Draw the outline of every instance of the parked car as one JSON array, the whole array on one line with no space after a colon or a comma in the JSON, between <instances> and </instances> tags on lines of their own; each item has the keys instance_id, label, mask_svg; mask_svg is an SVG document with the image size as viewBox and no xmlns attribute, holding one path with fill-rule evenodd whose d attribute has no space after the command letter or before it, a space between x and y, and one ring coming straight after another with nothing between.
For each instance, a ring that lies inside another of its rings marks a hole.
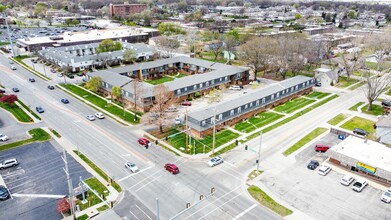
<instances>
[{"instance_id":1,"label":"parked car","mask_svg":"<svg viewBox=\"0 0 391 220\"><path fill-rule=\"evenodd\" d=\"M237 85L232 85L234 86L230 86L229 89L232 90L238 90L238 91L242 89L241 87Z\"/></svg>"},{"instance_id":2,"label":"parked car","mask_svg":"<svg viewBox=\"0 0 391 220\"><path fill-rule=\"evenodd\" d=\"M390 203L391 201L391 187L385 191L382 195L381 197L381 201L388 203Z\"/></svg>"},{"instance_id":3,"label":"parked car","mask_svg":"<svg viewBox=\"0 0 391 220\"><path fill-rule=\"evenodd\" d=\"M13 70L17 70L18 69L14 66L9 67Z\"/></svg>"},{"instance_id":4,"label":"parked car","mask_svg":"<svg viewBox=\"0 0 391 220\"><path fill-rule=\"evenodd\" d=\"M175 118L175 124L178 125L182 123L180 119L181 118Z\"/></svg>"},{"instance_id":5,"label":"parked car","mask_svg":"<svg viewBox=\"0 0 391 220\"><path fill-rule=\"evenodd\" d=\"M37 63L37 60L35 59L31 59L32 63Z\"/></svg>"},{"instance_id":6,"label":"parked car","mask_svg":"<svg viewBox=\"0 0 391 220\"><path fill-rule=\"evenodd\" d=\"M48 89L53 90L55 87L51 85L48 85Z\"/></svg>"},{"instance_id":7,"label":"parked car","mask_svg":"<svg viewBox=\"0 0 391 220\"><path fill-rule=\"evenodd\" d=\"M44 110L41 106L37 106L36 109L37 112L39 113L43 113L44 111Z\"/></svg>"},{"instance_id":8,"label":"parked car","mask_svg":"<svg viewBox=\"0 0 391 220\"><path fill-rule=\"evenodd\" d=\"M340 183L345 186L349 186L354 180L354 178L352 176L348 175L343 175L345 176L341 179Z\"/></svg>"},{"instance_id":9,"label":"parked car","mask_svg":"<svg viewBox=\"0 0 391 220\"><path fill-rule=\"evenodd\" d=\"M383 100L381 104L382 104L383 107L391 107L391 100Z\"/></svg>"},{"instance_id":10,"label":"parked car","mask_svg":"<svg viewBox=\"0 0 391 220\"><path fill-rule=\"evenodd\" d=\"M31 82L35 82L35 79L33 78L29 78L30 83Z\"/></svg>"},{"instance_id":11,"label":"parked car","mask_svg":"<svg viewBox=\"0 0 391 220\"><path fill-rule=\"evenodd\" d=\"M182 101L181 104L183 106L192 106L192 103L188 101Z\"/></svg>"},{"instance_id":12,"label":"parked car","mask_svg":"<svg viewBox=\"0 0 391 220\"><path fill-rule=\"evenodd\" d=\"M315 160L311 160L307 166L308 169L314 170L319 166L319 162Z\"/></svg>"},{"instance_id":13,"label":"parked car","mask_svg":"<svg viewBox=\"0 0 391 220\"><path fill-rule=\"evenodd\" d=\"M1 185L0 186L0 200L6 200L11 197L10 196L10 195L8 190L5 186Z\"/></svg>"},{"instance_id":14,"label":"parked car","mask_svg":"<svg viewBox=\"0 0 391 220\"><path fill-rule=\"evenodd\" d=\"M5 93L5 90L1 89L0 90L0 94Z\"/></svg>"},{"instance_id":15,"label":"parked car","mask_svg":"<svg viewBox=\"0 0 391 220\"><path fill-rule=\"evenodd\" d=\"M76 74L77 76L81 77L85 75L83 72L80 72Z\"/></svg>"},{"instance_id":16,"label":"parked car","mask_svg":"<svg viewBox=\"0 0 391 220\"><path fill-rule=\"evenodd\" d=\"M21 91L17 88L16 87L12 88L13 92L17 92Z\"/></svg>"},{"instance_id":17,"label":"parked car","mask_svg":"<svg viewBox=\"0 0 391 220\"><path fill-rule=\"evenodd\" d=\"M321 87L322 84L321 81L316 81L315 84L316 87Z\"/></svg>"},{"instance_id":18,"label":"parked car","mask_svg":"<svg viewBox=\"0 0 391 220\"><path fill-rule=\"evenodd\" d=\"M170 163L166 164L165 164L164 168L168 171L172 173L172 174L176 174L179 173L179 169L176 165L172 164L168 164Z\"/></svg>"},{"instance_id":19,"label":"parked car","mask_svg":"<svg viewBox=\"0 0 391 220\"><path fill-rule=\"evenodd\" d=\"M87 115L86 118L91 121L94 121L95 119L94 115Z\"/></svg>"},{"instance_id":20,"label":"parked car","mask_svg":"<svg viewBox=\"0 0 391 220\"><path fill-rule=\"evenodd\" d=\"M172 107L169 107L164 111L169 112L177 112L178 111L176 107L174 106L170 106Z\"/></svg>"},{"instance_id":21,"label":"parked car","mask_svg":"<svg viewBox=\"0 0 391 220\"><path fill-rule=\"evenodd\" d=\"M58 73L57 76L59 77L63 77L64 76L63 73Z\"/></svg>"},{"instance_id":22,"label":"parked car","mask_svg":"<svg viewBox=\"0 0 391 220\"><path fill-rule=\"evenodd\" d=\"M97 112L96 114L95 112L95 117L100 119L104 119L105 117L103 113L99 112Z\"/></svg>"},{"instance_id":23,"label":"parked car","mask_svg":"<svg viewBox=\"0 0 391 220\"><path fill-rule=\"evenodd\" d=\"M74 75L72 74L67 74L67 77L73 79L74 77Z\"/></svg>"},{"instance_id":24,"label":"parked car","mask_svg":"<svg viewBox=\"0 0 391 220\"><path fill-rule=\"evenodd\" d=\"M353 133L356 134L360 135L365 136L369 134L368 132L360 128L354 128Z\"/></svg>"},{"instance_id":25,"label":"parked car","mask_svg":"<svg viewBox=\"0 0 391 220\"><path fill-rule=\"evenodd\" d=\"M144 146L150 145L150 141L147 139L143 137L138 139L138 143Z\"/></svg>"},{"instance_id":26,"label":"parked car","mask_svg":"<svg viewBox=\"0 0 391 220\"><path fill-rule=\"evenodd\" d=\"M328 166L324 166L324 165L320 167L318 171L318 174L324 176L326 176L332 169Z\"/></svg>"},{"instance_id":27,"label":"parked car","mask_svg":"<svg viewBox=\"0 0 391 220\"><path fill-rule=\"evenodd\" d=\"M356 179L358 180L353 184L352 189L357 192L361 192L368 184L366 179L362 178L358 178L360 179Z\"/></svg>"},{"instance_id":28,"label":"parked car","mask_svg":"<svg viewBox=\"0 0 391 220\"><path fill-rule=\"evenodd\" d=\"M327 151L330 147L326 145L320 144L316 144L315 149L316 152L323 152L323 153Z\"/></svg>"},{"instance_id":29,"label":"parked car","mask_svg":"<svg viewBox=\"0 0 391 220\"><path fill-rule=\"evenodd\" d=\"M138 171L139 171L139 169L135 164L130 162L126 162L125 164L125 168L129 169L130 171L134 173Z\"/></svg>"},{"instance_id":30,"label":"parked car","mask_svg":"<svg viewBox=\"0 0 391 220\"><path fill-rule=\"evenodd\" d=\"M49 70L53 73L56 73L56 70L54 69Z\"/></svg>"},{"instance_id":31,"label":"parked car","mask_svg":"<svg viewBox=\"0 0 391 220\"><path fill-rule=\"evenodd\" d=\"M9 64L13 64L15 63L11 60L10 59Z\"/></svg>"},{"instance_id":32,"label":"parked car","mask_svg":"<svg viewBox=\"0 0 391 220\"><path fill-rule=\"evenodd\" d=\"M7 135L1 134L0 135L0 141L2 141L3 142L8 140L9 139Z\"/></svg>"},{"instance_id":33,"label":"parked car","mask_svg":"<svg viewBox=\"0 0 391 220\"><path fill-rule=\"evenodd\" d=\"M6 160L1 163L0 164L0 169L3 169L16 166L18 165L18 161L14 158Z\"/></svg>"},{"instance_id":34,"label":"parked car","mask_svg":"<svg viewBox=\"0 0 391 220\"><path fill-rule=\"evenodd\" d=\"M223 163L223 158L221 156L217 156L213 158L208 162L208 165L211 167L213 167L219 164Z\"/></svg>"},{"instance_id":35,"label":"parked car","mask_svg":"<svg viewBox=\"0 0 391 220\"><path fill-rule=\"evenodd\" d=\"M65 98L61 99L61 102L65 104L68 104L69 102L69 100Z\"/></svg>"}]
</instances>

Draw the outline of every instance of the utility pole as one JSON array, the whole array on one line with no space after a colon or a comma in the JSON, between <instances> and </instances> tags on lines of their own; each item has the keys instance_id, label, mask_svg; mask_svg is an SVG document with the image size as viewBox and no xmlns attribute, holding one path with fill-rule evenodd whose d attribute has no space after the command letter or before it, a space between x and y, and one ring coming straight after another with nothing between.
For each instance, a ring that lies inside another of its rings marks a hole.
<instances>
[{"instance_id":1,"label":"utility pole","mask_svg":"<svg viewBox=\"0 0 391 220\"><path fill-rule=\"evenodd\" d=\"M212 150L212 156L214 155L215 141L216 124L216 106L214 109L213 124L213 135Z\"/></svg>"},{"instance_id":2,"label":"utility pole","mask_svg":"<svg viewBox=\"0 0 391 220\"><path fill-rule=\"evenodd\" d=\"M188 140L189 142L188 137L188 121L187 110L187 106L186 109L185 116L186 124L185 122L186 137L186 153L188 153Z\"/></svg>"},{"instance_id":3,"label":"utility pole","mask_svg":"<svg viewBox=\"0 0 391 220\"><path fill-rule=\"evenodd\" d=\"M160 210L159 209L159 198L156 198L156 220L159 220L160 219L159 214Z\"/></svg>"},{"instance_id":4,"label":"utility pole","mask_svg":"<svg viewBox=\"0 0 391 220\"><path fill-rule=\"evenodd\" d=\"M69 172L67 159L66 152L64 149L63 154L63 158L62 158L65 164L65 169L63 168L66 174L67 178L69 193L69 200L71 208L71 214L73 217L73 219L76 219L75 212L74 199L73 201L74 196L74 192L72 184L72 180L71 180Z\"/></svg>"},{"instance_id":5,"label":"utility pole","mask_svg":"<svg viewBox=\"0 0 391 220\"><path fill-rule=\"evenodd\" d=\"M15 57L15 53L14 51L12 39L11 39L10 35L9 24L8 26L7 15L6 17L4 12L4 16L6 24L7 31L8 37L10 44L12 55L12 57Z\"/></svg>"},{"instance_id":6,"label":"utility pole","mask_svg":"<svg viewBox=\"0 0 391 220\"><path fill-rule=\"evenodd\" d=\"M260 133L260 141L258 154L257 167L257 171L259 171L260 156L262 143L262 130Z\"/></svg>"}]
</instances>

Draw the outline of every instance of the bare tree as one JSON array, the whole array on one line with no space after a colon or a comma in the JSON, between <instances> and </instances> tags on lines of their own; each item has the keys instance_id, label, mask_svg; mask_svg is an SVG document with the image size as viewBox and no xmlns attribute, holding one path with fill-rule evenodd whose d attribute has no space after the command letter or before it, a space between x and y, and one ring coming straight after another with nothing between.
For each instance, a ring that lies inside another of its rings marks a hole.
<instances>
[{"instance_id":1,"label":"bare tree","mask_svg":"<svg viewBox=\"0 0 391 220\"><path fill-rule=\"evenodd\" d=\"M371 77L371 75L369 71L367 71L366 74L367 75L365 80L366 84L364 88L364 92L368 102L367 112L372 110L372 105L373 103L386 88L391 85L391 77L389 73L382 75L384 76L376 75Z\"/></svg>"},{"instance_id":2,"label":"bare tree","mask_svg":"<svg viewBox=\"0 0 391 220\"><path fill-rule=\"evenodd\" d=\"M137 104L139 97L143 92L142 81L138 79L133 79L135 80L132 80L130 84L132 88L133 94L134 104L134 108L136 111L137 107Z\"/></svg>"},{"instance_id":3,"label":"bare tree","mask_svg":"<svg viewBox=\"0 0 391 220\"><path fill-rule=\"evenodd\" d=\"M216 61L218 57L222 52L224 48L223 42L224 40L222 34L221 37L218 41L219 42L214 42L210 47L210 51L214 56L214 61Z\"/></svg>"},{"instance_id":4,"label":"bare tree","mask_svg":"<svg viewBox=\"0 0 391 220\"><path fill-rule=\"evenodd\" d=\"M235 37L231 35L226 35L224 39L224 47L227 52L228 56L227 63L230 64L231 62L231 58L234 54L237 44L238 46L238 41Z\"/></svg>"},{"instance_id":5,"label":"bare tree","mask_svg":"<svg viewBox=\"0 0 391 220\"><path fill-rule=\"evenodd\" d=\"M155 39L156 44L161 52L164 54L162 55L168 58L169 57L173 57L175 50L179 48L180 44L180 43L178 40L174 39L164 36L160 36Z\"/></svg>"},{"instance_id":6,"label":"bare tree","mask_svg":"<svg viewBox=\"0 0 391 220\"><path fill-rule=\"evenodd\" d=\"M341 57L342 59L342 64L346 74L347 78L348 79L349 79L352 73L363 65L365 58L363 55L363 51L362 47L366 37L361 37L363 38L356 37L352 42L354 47L350 49L350 53L342 53Z\"/></svg>"},{"instance_id":7,"label":"bare tree","mask_svg":"<svg viewBox=\"0 0 391 220\"><path fill-rule=\"evenodd\" d=\"M384 64L387 58L389 58L391 51L391 29L389 29L384 32L386 33L378 34L373 34L372 36L368 37L368 41L366 49L371 50L369 51L373 52L374 58L376 62L376 71L383 71Z\"/></svg>"}]
</instances>

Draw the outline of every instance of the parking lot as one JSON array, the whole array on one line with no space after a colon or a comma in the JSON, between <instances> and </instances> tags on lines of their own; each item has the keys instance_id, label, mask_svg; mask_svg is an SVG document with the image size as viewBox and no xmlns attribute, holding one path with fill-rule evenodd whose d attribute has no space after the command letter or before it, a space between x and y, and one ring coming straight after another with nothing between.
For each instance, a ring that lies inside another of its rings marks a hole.
<instances>
[{"instance_id":1,"label":"parking lot","mask_svg":"<svg viewBox=\"0 0 391 220\"><path fill-rule=\"evenodd\" d=\"M0 201L0 219L59 219L63 217L56 211L56 208L58 199L68 194L68 189L65 172L63 171L64 163L61 157L63 154L59 147L56 143L46 142L41 143L35 143L5 151L0 154L0 161L11 158L15 158L20 162L18 166L5 169L0 171L2 177L13 198L5 201ZM72 176L73 188L78 186L80 175L84 179L90 178L91 174L89 173L69 155L67 156L69 169Z\"/></svg>"},{"instance_id":2,"label":"parking lot","mask_svg":"<svg viewBox=\"0 0 391 220\"><path fill-rule=\"evenodd\" d=\"M348 186L343 186L339 182L344 175L333 170L325 176L318 175L317 170L310 170L306 167L310 159L316 159L321 163L326 160L326 156L322 153L318 153L314 151L314 145L311 145L296 155L296 163L283 171L277 175L266 172L261 180L264 184L284 201L315 219L390 219L391 205L380 201L383 191L368 185L360 194L351 189L352 185ZM329 134L315 143L327 144L331 146L339 141L336 136L337 135Z\"/></svg>"}]
</instances>

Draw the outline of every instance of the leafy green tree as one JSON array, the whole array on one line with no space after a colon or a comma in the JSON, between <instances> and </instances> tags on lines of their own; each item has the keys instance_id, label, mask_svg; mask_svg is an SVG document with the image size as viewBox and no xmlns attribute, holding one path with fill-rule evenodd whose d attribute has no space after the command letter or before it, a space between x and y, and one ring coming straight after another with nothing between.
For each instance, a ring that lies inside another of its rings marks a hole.
<instances>
[{"instance_id":1,"label":"leafy green tree","mask_svg":"<svg viewBox=\"0 0 391 220\"><path fill-rule=\"evenodd\" d=\"M356 12L354 10L350 10L352 11L349 11L347 16L351 19L355 19L357 16Z\"/></svg>"},{"instance_id":2,"label":"leafy green tree","mask_svg":"<svg viewBox=\"0 0 391 220\"><path fill-rule=\"evenodd\" d=\"M118 41L114 42L113 40L109 39L105 39L98 45L97 52L98 53L110 52L120 50L122 49L122 46L120 42Z\"/></svg>"},{"instance_id":3,"label":"leafy green tree","mask_svg":"<svg viewBox=\"0 0 391 220\"><path fill-rule=\"evenodd\" d=\"M134 50L128 49L124 51L123 55L123 59L125 63L134 63L137 57L137 53Z\"/></svg>"},{"instance_id":4,"label":"leafy green tree","mask_svg":"<svg viewBox=\"0 0 391 220\"><path fill-rule=\"evenodd\" d=\"M120 88L116 86L115 86L113 87L112 88L112 93L111 91L112 98L117 99L119 99L121 97L122 93Z\"/></svg>"},{"instance_id":5,"label":"leafy green tree","mask_svg":"<svg viewBox=\"0 0 391 220\"><path fill-rule=\"evenodd\" d=\"M160 34L168 36L173 35L182 34L186 34L186 30L185 32L179 25L172 23L167 22L163 23L160 23L158 27Z\"/></svg>"},{"instance_id":6,"label":"leafy green tree","mask_svg":"<svg viewBox=\"0 0 391 220\"><path fill-rule=\"evenodd\" d=\"M46 4L41 2L40 2L36 4L34 8L34 12L36 16L45 16L47 8Z\"/></svg>"},{"instance_id":7,"label":"leafy green tree","mask_svg":"<svg viewBox=\"0 0 391 220\"><path fill-rule=\"evenodd\" d=\"M80 23L78 20L74 19L72 20L71 20L70 24L74 26L81 24Z\"/></svg>"},{"instance_id":8,"label":"leafy green tree","mask_svg":"<svg viewBox=\"0 0 391 220\"><path fill-rule=\"evenodd\" d=\"M302 18L301 14L297 13L296 15L295 13L295 19L298 20Z\"/></svg>"},{"instance_id":9,"label":"leafy green tree","mask_svg":"<svg viewBox=\"0 0 391 220\"><path fill-rule=\"evenodd\" d=\"M86 84L85 87L90 90L96 92L97 92L101 85L102 85L102 81L101 77L96 76L92 77Z\"/></svg>"},{"instance_id":10,"label":"leafy green tree","mask_svg":"<svg viewBox=\"0 0 391 220\"><path fill-rule=\"evenodd\" d=\"M1 4L0 5L0 13L3 13L6 9L7 7Z\"/></svg>"}]
</instances>

